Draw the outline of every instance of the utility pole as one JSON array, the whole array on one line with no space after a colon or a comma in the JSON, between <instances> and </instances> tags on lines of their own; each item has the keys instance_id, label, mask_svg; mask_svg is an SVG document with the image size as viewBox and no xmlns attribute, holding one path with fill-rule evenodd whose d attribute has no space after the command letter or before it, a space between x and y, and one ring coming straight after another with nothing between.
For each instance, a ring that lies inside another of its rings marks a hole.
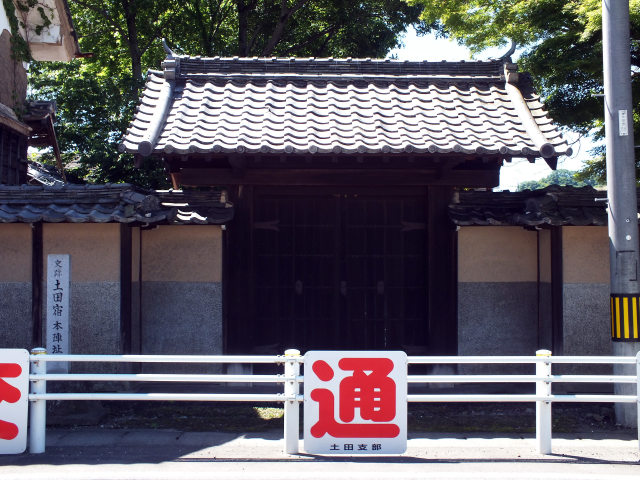
<instances>
[{"instance_id":1,"label":"utility pole","mask_svg":"<svg viewBox=\"0 0 640 480\"><path fill-rule=\"evenodd\" d=\"M629 2L624 0L602 0L603 58L604 73L606 156L608 199L608 222L610 245L610 299L613 352L615 356L635 356L640 348L638 319L640 312L640 287L638 279L638 260L639 256L638 225L631 84ZM636 425L637 409L635 405L616 403L616 422L628 426ZM616 374L635 375L635 366L617 365L613 368ZM616 393L636 394L630 385L616 385Z\"/></svg>"}]
</instances>

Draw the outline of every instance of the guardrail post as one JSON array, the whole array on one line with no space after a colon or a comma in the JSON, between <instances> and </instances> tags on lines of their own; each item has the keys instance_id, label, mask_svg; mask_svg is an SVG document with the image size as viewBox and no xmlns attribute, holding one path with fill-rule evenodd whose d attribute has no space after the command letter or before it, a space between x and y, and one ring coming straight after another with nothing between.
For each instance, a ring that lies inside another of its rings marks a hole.
<instances>
[{"instance_id":1,"label":"guardrail post","mask_svg":"<svg viewBox=\"0 0 640 480\"><path fill-rule=\"evenodd\" d=\"M284 392L285 397L284 410L284 429L285 453L290 454L299 454L299 404L297 398L299 391L299 384L297 378L300 372L300 365L299 363L300 351L295 349L290 349L285 351L285 358L284 373L285 377Z\"/></svg>"},{"instance_id":2,"label":"guardrail post","mask_svg":"<svg viewBox=\"0 0 640 480\"><path fill-rule=\"evenodd\" d=\"M46 400L34 400L30 402L29 417L29 452L33 454L45 452L46 436ZM33 360L31 363L31 374L46 374L47 368L44 358L40 360ZM30 382L30 392L36 394L42 394L46 393L46 380L34 380ZM47 353L44 348L35 348L31 350L31 355L43 355Z\"/></svg>"},{"instance_id":3,"label":"guardrail post","mask_svg":"<svg viewBox=\"0 0 640 480\"><path fill-rule=\"evenodd\" d=\"M536 437L538 452L542 454L550 454L552 450L551 446L552 428L551 401L539 401L536 401ZM536 376L541 377L551 377L551 363L550 359L552 352L548 350L539 350L535 353L537 357L544 357L544 360L536 361ZM550 380L536 380L536 395L548 397L551 395L551 384Z\"/></svg>"}]
</instances>

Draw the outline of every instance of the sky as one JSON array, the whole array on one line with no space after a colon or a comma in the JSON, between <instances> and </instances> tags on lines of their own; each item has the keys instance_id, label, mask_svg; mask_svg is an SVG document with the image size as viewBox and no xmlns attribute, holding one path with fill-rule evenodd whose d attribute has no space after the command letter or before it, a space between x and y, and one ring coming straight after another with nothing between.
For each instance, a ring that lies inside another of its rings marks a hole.
<instances>
[{"instance_id":1,"label":"sky","mask_svg":"<svg viewBox=\"0 0 640 480\"><path fill-rule=\"evenodd\" d=\"M453 41L436 37L432 35L418 37L412 28L405 35L403 42L404 47L391 51L389 55L395 55L400 60L427 61L447 61L472 60L469 50ZM502 166L500 174L500 185L494 190L508 190L515 191L519 183L528 180L536 180L549 175L552 171L541 158L532 164L525 159L515 159L510 163L506 163ZM588 152L593 146L590 140L582 138L574 132L567 132L564 136L571 145L574 152L571 157L560 157L558 163L558 169L578 170L582 168L584 160L590 157ZM475 60L485 60L492 57L497 58L507 51L508 47L500 49L491 49L476 57Z\"/></svg>"}]
</instances>

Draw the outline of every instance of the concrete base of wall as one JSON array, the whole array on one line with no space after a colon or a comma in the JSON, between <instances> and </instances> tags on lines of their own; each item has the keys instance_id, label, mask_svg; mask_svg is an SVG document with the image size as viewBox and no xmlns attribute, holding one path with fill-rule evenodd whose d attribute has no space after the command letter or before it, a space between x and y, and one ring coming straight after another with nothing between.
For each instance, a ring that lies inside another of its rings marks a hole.
<instances>
[{"instance_id":1,"label":"concrete base of wall","mask_svg":"<svg viewBox=\"0 0 640 480\"><path fill-rule=\"evenodd\" d=\"M610 303L609 298L610 289L608 284L565 284L563 294L563 335L564 355L588 355L592 356L611 355Z\"/></svg>"},{"instance_id":2,"label":"concrete base of wall","mask_svg":"<svg viewBox=\"0 0 640 480\"><path fill-rule=\"evenodd\" d=\"M71 283L71 301L70 308L71 312L70 327L71 345L70 354L121 354L120 337L120 284L116 282ZM70 365L72 372L121 373L125 371L124 364L89 363L75 362ZM43 322L46 328L46 318L43 318ZM46 317L46 304L43 308Z\"/></svg>"},{"instance_id":3,"label":"concrete base of wall","mask_svg":"<svg viewBox=\"0 0 640 480\"><path fill-rule=\"evenodd\" d=\"M32 342L32 311L31 307L32 299L32 291L30 282L6 282L0 284L0 331L2 331L2 335L0 335L0 348L20 348L28 350L33 347Z\"/></svg>"},{"instance_id":4,"label":"concrete base of wall","mask_svg":"<svg viewBox=\"0 0 640 480\"><path fill-rule=\"evenodd\" d=\"M160 282L144 282L142 286L142 317L141 333L143 354L189 354L216 355L222 353L222 294L221 283ZM174 365L173 370L178 371Z\"/></svg>"},{"instance_id":5,"label":"concrete base of wall","mask_svg":"<svg viewBox=\"0 0 640 480\"><path fill-rule=\"evenodd\" d=\"M606 356L612 354L610 323L609 293L610 289L608 284L565 284L563 292L563 355L572 356ZM556 373L563 374L597 374L604 375L613 373L611 365L584 365L580 366L564 365L558 365L553 368ZM610 391L610 386L603 385L595 386L589 386L578 384L569 384L565 386L567 391L578 392L588 389L592 392L594 387L603 391Z\"/></svg>"},{"instance_id":6,"label":"concrete base of wall","mask_svg":"<svg viewBox=\"0 0 640 480\"><path fill-rule=\"evenodd\" d=\"M95 283L72 283L71 288L71 353L92 354L121 354L120 339L120 284L116 282L97 282Z\"/></svg>"},{"instance_id":7,"label":"concrete base of wall","mask_svg":"<svg viewBox=\"0 0 640 480\"><path fill-rule=\"evenodd\" d=\"M535 282L520 282L516 283L500 282L490 283L458 283L458 355L534 355L537 348L537 286ZM496 365L491 366L469 365L459 367L460 373L500 373L529 372L532 367Z\"/></svg>"}]
</instances>

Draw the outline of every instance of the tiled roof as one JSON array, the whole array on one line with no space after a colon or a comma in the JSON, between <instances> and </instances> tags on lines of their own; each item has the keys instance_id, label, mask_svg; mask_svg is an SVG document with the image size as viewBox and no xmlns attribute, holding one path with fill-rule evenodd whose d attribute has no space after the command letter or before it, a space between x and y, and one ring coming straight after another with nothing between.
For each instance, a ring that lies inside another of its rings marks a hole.
<instances>
[{"instance_id":1,"label":"tiled roof","mask_svg":"<svg viewBox=\"0 0 640 480\"><path fill-rule=\"evenodd\" d=\"M606 192L596 190L591 187L577 187L553 185L540 190L515 192L467 191L457 192L453 202L449 207L449 217L458 226L491 225L537 227L546 225L555 226L607 226Z\"/></svg>"},{"instance_id":2,"label":"tiled roof","mask_svg":"<svg viewBox=\"0 0 640 480\"><path fill-rule=\"evenodd\" d=\"M41 184L52 187L55 186L62 187L65 183L64 179L59 174L54 167L37 162L29 160L27 169L28 183L35 185Z\"/></svg>"},{"instance_id":3,"label":"tiled roof","mask_svg":"<svg viewBox=\"0 0 640 480\"><path fill-rule=\"evenodd\" d=\"M132 224L220 224L228 222L233 216L233 206L225 201L220 191L196 192L167 191L145 192L127 184L83 185L67 185L61 186L0 186L0 223L66 222L71 223L107 223L112 222Z\"/></svg>"},{"instance_id":4,"label":"tiled roof","mask_svg":"<svg viewBox=\"0 0 640 480\"><path fill-rule=\"evenodd\" d=\"M164 71L150 71L138 109L119 150L142 155L242 153L282 154L386 154L403 153L492 155L555 158L559 155L570 154L570 150L532 90L529 76L515 72L515 65L498 62L405 62L388 60L223 58L170 57L163 63Z\"/></svg>"}]
</instances>

